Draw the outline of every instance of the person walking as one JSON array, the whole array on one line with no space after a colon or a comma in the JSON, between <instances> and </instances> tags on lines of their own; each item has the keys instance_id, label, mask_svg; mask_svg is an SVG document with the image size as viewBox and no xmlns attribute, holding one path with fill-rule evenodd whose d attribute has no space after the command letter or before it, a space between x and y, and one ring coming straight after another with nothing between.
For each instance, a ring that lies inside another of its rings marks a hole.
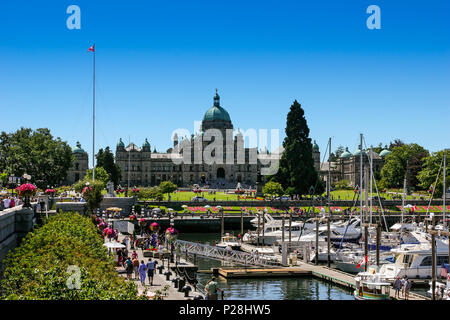
<instances>
[{"instance_id":1,"label":"person walking","mask_svg":"<svg viewBox=\"0 0 450 320\"><path fill-rule=\"evenodd\" d=\"M151 286L153 286L153 280L155 265L155 261L152 261L150 257L149 259L146 266L147 268L147 273L149 280L150 287Z\"/></svg>"},{"instance_id":2,"label":"person walking","mask_svg":"<svg viewBox=\"0 0 450 320\"><path fill-rule=\"evenodd\" d=\"M134 259L138 257L138 255L135 250L133 250L132 255L132 259Z\"/></svg>"},{"instance_id":3,"label":"person walking","mask_svg":"<svg viewBox=\"0 0 450 320\"><path fill-rule=\"evenodd\" d=\"M410 280L409 280L406 275L405 278L405 300L408 300L409 298L409 292L412 284Z\"/></svg>"},{"instance_id":4,"label":"person walking","mask_svg":"<svg viewBox=\"0 0 450 320\"><path fill-rule=\"evenodd\" d=\"M130 280L131 280L131 278L133 270L133 264L131 259L129 258L131 257L127 257L127 258L124 265L126 269L127 279Z\"/></svg>"},{"instance_id":5,"label":"person walking","mask_svg":"<svg viewBox=\"0 0 450 320\"><path fill-rule=\"evenodd\" d=\"M395 290L395 298L398 299L400 298L400 292L402 288L402 282L400 278L401 277L397 277L395 281L394 280L394 284L393 286Z\"/></svg>"},{"instance_id":6,"label":"person walking","mask_svg":"<svg viewBox=\"0 0 450 320\"><path fill-rule=\"evenodd\" d=\"M140 281L142 286L145 286L145 280L146 276L147 266L145 265L143 260L141 260L141 263L138 270L139 271Z\"/></svg>"},{"instance_id":7,"label":"person walking","mask_svg":"<svg viewBox=\"0 0 450 320\"><path fill-rule=\"evenodd\" d=\"M217 283L215 277L212 277L206 284L205 286L206 294L205 300L217 300Z\"/></svg>"},{"instance_id":8,"label":"person walking","mask_svg":"<svg viewBox=\"0 0 450 320\"><path fill-rule=\"evenodd\" d=\"M133 269L135 274L135 279L138 280L139 278L139 259L138 261L137 257L133 257L135 258L132 258Z\"/></svg>"}]
</instances>

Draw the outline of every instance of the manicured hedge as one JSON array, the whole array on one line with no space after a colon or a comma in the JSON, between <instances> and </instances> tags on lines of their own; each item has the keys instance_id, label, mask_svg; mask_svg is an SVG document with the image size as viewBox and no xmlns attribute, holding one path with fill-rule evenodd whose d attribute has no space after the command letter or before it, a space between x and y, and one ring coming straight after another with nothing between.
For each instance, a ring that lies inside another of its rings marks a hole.
<instances>
[{"instance_id":1,"label":"manicured hedge","mask_svg":"<svg viewBox=\"0 0 450 320\"><path fill-rule=\"evenodd\" d=\"M63 213L49 219L48 223L28 235L14 252L10 252L3 262L6 266L3 279L0 283L0 299L66 299L70 300L99 299L137 299L138 292L135 283L127 282L117 274L111 257L108 257L107 250L103 243L102 237L97 233L97 229L90 218L84 217L76 213ZM70 289L67 285L67 281L72 274L67 272L69 266L77 266L80 271L80 289Z\"/></svg>"}]
</instances>

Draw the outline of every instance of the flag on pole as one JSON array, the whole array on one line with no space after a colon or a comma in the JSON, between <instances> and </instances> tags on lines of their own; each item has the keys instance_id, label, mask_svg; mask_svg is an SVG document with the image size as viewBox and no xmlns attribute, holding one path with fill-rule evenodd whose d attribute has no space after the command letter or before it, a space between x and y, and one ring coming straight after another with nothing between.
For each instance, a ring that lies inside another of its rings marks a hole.
<instances>
[{"instance_id":1,"label":"flag on pole","mask_svg":"<svg viewBox=\"0 0 450 320\"><path fill-rule=\"evenodd\" d=\"M93 46L88 49L88 52L93 51L91 52L95 52L95 43Z\"/></svg>"},{"instance_id":2,"label":"flag on pole","mask_svg":"<svg viewBox=\"0 0 450 320\"><path fill-rule=\"evenodd\" d=\"M364 256L363 260L355 267L359 269L361 266L362 265L367 263L367 258L369 257L365 256Z\"/></svg>"}]
</instances>

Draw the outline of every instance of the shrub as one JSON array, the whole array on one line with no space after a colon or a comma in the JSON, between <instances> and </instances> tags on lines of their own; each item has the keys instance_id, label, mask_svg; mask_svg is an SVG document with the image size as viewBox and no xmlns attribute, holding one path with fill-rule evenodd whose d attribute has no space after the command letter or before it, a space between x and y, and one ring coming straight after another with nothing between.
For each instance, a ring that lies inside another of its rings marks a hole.
<instances>
[{"instance_id":1,"label":"shrub","mask_svg":"<svg viewBox=\"0 0 450 320\"><path fill-rule=\"evenodd\" d=\"M41 300L54 299L80 300L89 299L135 299L139 297L135 283L127 282L116 273L112 258L107 255L107 250L103 243L102 237L98 235L97 229L92 222L90 217L83 217L77 213L64 213L50 218L47 224L27 235L20 246L13 252L9 252L4 261L5 266L4 277L0 284L0 299L37 299ZM69 266L75 266L74 269L79 270L79 289L70 289L68 285L72 283L72 276Z\"/></svg>"}]
</instances>

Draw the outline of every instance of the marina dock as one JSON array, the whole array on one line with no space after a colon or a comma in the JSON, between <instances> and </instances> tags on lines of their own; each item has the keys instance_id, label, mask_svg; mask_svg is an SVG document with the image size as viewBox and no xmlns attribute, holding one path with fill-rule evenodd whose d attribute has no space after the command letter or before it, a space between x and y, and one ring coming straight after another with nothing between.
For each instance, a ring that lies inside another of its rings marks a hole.
<instances>
[{"instance_id":1,"label":"marina dock","mask_svg":"<svg viewBox=\"0 0 450 320\"><path fill-rule=\"evenodd\" d=\"M299 262L297 267L264 268L249 268L245 269L241 268L220 268L217 270L217 274L225 278L246 278L269 277L299 277L310 276L334 283L347 288L352 289L356 289L356 282L353 278L356 276L345 272L324 266L310 264L308 263ZM409 300L431 300L431 298L411 292L409 294ZM390 290L390 297L395 300L395 291L392 287Z\"/></svg>"}]
</instances>

